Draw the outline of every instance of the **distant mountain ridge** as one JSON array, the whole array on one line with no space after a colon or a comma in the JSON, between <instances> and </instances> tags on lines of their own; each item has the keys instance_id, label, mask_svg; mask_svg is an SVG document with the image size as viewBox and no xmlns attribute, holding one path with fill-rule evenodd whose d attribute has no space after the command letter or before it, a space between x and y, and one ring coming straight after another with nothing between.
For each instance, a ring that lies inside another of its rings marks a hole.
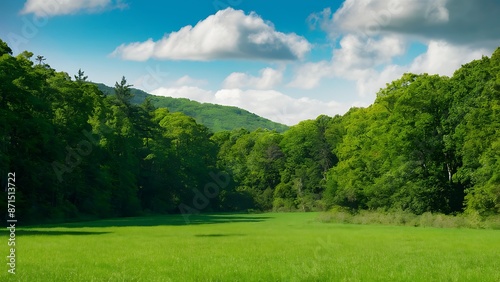
<instances>
[{"instance_id":1,"label":"distant mountain ridge","mask_svg":"<svg viewBox=\"0 0 500 282\"><path fill-rule=\"evenodd\" d=\"M162 108L166 108L171 112L181 112L192 117L199 123L204 125L214 132L244 128L250 131L253 131L259 128L283 132L287 130L288 126L266 119L248 111L237 107L229 106L225 106L207 103L201 103L184 98L177 98L158 96L153 95L139 89L131 88L134 97L130 100L134 104L139 104L143 103L146 97L150 97L151 101L155 107ZM114 95L114 88L101 83L96 83L98 89L107 95Z\"/></svg>"}]
</instances>

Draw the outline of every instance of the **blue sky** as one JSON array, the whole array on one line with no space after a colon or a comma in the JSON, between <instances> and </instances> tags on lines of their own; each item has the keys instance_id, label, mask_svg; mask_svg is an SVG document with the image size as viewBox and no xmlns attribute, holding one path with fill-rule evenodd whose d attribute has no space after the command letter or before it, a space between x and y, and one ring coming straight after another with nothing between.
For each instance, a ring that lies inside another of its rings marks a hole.
<instances>
[{"instance_id":1,"label":"blue sky","mask_svg":"<svg viewBox=\"0 0 500 282\"><path fill-rule=\"evenodd\" d=\"M373 102L379 89L406 72L433 73L450 76L462 64L485 55L489 56L500 43L500 2L491 0L408 0L403 2L394 0L297 1L231 0L184 1L92 0L27 0L23 1L3 1L0 5L0 38L8 43L15 53L27 50L47 58L46 63L57 70L74 74L81 68L92 81L113 85L123 76L136 87L157 95L189 98L197 101L237 106L278 122L293 125L304 119L312 119L321 114L334 115L343 113L353 106L367 106Z\"/></svg>"}]
</instances>

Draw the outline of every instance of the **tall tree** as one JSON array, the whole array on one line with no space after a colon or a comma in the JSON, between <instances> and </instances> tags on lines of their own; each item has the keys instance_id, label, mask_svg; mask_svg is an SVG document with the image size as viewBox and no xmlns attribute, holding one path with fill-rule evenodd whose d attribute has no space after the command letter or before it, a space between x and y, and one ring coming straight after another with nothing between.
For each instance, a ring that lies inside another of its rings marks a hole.
<instances>
[{"instance_id":1,"label":"tall tree","mask_svg":"<svg viewBox=\"0 0 500 282\"><path fill-rule=\"evenodd\" d=\"M46 59L45 57L41 55L37 55L36 60L38 63L38 65L42 65L43 63Z\"/></svg>"},{"instance_id":2,"label":"tall tree","mask_svg":"<svg viewBox=\"0 0 500 282\"><path fill-rule=\"evenodd\" d=\"M12 49L8 46L6 42L5 42L0 39L0 56L4 54L7 54L12 55Z\"/></svg>"},{"instance_id":3,"label":"tall tree","mask_svg":"<svg viewBox=\"0 0 500 282\"><path fill-rule=\"evenodd\" d=\"M75 80L78 82L86 82L88 78L88 76L85 76L84 70L83 72L81 69L79 69L77 75L74 76Z\"/></svg>"},{"instance_id":4,"label":"tall tree","mask_svg":"<svg viewBox=\"0 0 500 282\"><path fill-rule=\"evenodd\" d=\"M115 89L114 89L117 100L122 103L128 107L130 104L130 100L133 96L133 95L130 88L132 85L127 84L127 79L123 76L119 84L117 81L115 84Z\"/></svg>"}]
</instances>

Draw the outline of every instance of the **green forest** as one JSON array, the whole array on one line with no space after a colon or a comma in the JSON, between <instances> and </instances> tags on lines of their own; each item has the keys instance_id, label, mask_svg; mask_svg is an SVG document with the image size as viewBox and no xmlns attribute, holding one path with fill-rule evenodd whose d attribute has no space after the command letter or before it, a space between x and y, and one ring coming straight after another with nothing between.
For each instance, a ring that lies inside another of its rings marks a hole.
<instances>
[{"instance_id":1,"label":"green forest","mask_svg":"<svg viewBox=\"0 0 500 282\"><path fill-rule=\"evenodd\" d=\"M242 128L222 131L210 129L190 116L161 107L147 97L139 104L133 103L134 95L125 77L118 80L110 96L105 94L80 71L72 75L52 69L43 58L26 51L14 57L8 45L0 40L0 168L2 187L6 187L8 172L15 172L17 217L24 222L38 222L169 213L191 213L221 211L321 211L339 207L351 210L407 211L412 213L437 212L446 214L475 213L484 216L500 213L500 48L488 57L465 64L450 77L424 74L406 74L379 91L375 102L367 108L353 108L341 116L320 116L313 120L303 121L283 132L266 129ZM5 196L0 201L3 210L8 210Z\"/></svg>"}]
</instances>

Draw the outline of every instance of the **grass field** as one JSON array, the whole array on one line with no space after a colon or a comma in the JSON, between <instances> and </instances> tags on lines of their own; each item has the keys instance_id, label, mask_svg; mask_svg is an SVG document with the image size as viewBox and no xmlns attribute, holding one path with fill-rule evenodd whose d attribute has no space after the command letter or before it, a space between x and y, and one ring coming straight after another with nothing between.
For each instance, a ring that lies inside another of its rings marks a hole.
<instances>
[{"instance_id":1,"label":"grass field","mask_svg":"<svg viewBox=\"0 0 500 282\"><path fill-rule=\"evenodd\" d=\"M16 275L8 274L5 264L0 280L5 281L346 281L500 281L500 230L486 230L404 227L373 225L327 224L316 220L318 213L267 213L263 214L231 214L191 216L189 225L185 224L182 216L170 216L118 219L66 224L55 227L35 227L18 229L16 235ZM8 255L7 234L4 230L1 237L5 239L4 254Z\"/></svg>"}]
</instances>

